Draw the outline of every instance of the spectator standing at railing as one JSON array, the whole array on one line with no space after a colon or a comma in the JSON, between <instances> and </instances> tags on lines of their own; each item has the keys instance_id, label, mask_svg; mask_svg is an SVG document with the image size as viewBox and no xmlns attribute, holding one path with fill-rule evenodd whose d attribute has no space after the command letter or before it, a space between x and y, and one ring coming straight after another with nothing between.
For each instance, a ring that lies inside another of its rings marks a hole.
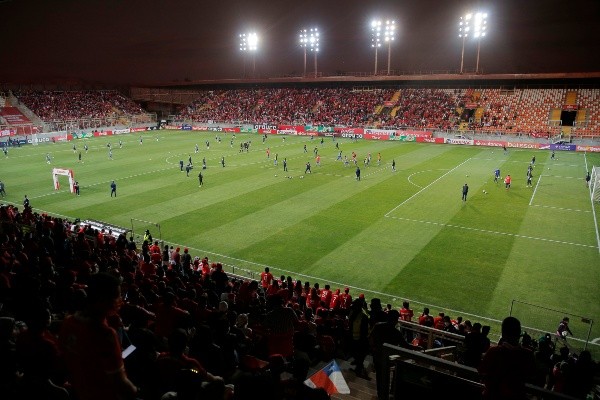
<instances>
[{"instance_id":1,"label":"spectator standing at railing","mask_svg":"<svg viewBox=\"0 0 600 400\"><path fill-rule=\"evenodd\" d=\"M484 384L483 399L505 399L523 400L528 399L525 388L525 384L533 381L536 373L536 368L534 354L529 350L522 347L519 342L521 334L521 323L517 318L510 316L504 319L502 323L502 336L497 346L491 346L484 355L478 370Z\"/></svg>"},{"instance_id":2,"label":"spectator standing at railing","mask_svg":"<svg viewBox=\"0 0 600 400\"><path fill-rule=\"evenodd\" d=\"M368 337L374 365L377 389L377 395L379 399L389 399L389 392L383 385L383 375L387 372L384 368L384 354L383 347L384 343L417 351L423 351L422 347L412 345L406 341L405 337L397 327L398 321L401 315L398 311L392 309L386 314L387 318L386 321L376 323L372 328Z\"/></svg>"}]
</instances>

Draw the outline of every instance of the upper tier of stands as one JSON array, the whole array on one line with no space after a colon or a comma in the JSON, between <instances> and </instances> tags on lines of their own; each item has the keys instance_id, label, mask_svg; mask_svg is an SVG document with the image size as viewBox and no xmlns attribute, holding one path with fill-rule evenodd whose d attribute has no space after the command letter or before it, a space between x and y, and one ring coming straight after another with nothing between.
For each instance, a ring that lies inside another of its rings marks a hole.
<instances>
[{"instance_id":1,"label":"upper tier of stands","mask_svg":"<svg viewBox=\"0 0 600 400\"><path fill-rule=\"evenodd\" d=\"M4 94L0 103L5 102L5 109L15 110L20 115L24 115L27 120L10 121L5 115L3 125L16 126L35 125L39 131L68 130L74 129L95 128L103 126L127 125L132 122L151 122L155 121L140 106L131 99L114 90L82 90L78 91L16 91Z\"/></svg>"},{"instance_id":2,"label":"upper tier of stands","mask_svg":"<svg viewBox=\"0 0 600 400\"><path fill-rule=\"evenodd\" d=\"M461 130L497 134L526 134L541 137L553 137L561 133L589 137L600 135L600 89L586 88L513 88L509 89L495 88L474 89L456 88L266 88L205 90L197 91L194 101L180 109L174 119L184 122L200 122L268 124L302 124L383 128L409 128L439 130ZM8 94L15 97L0 96L0 104L5 103L5 107L25 108L19 113L34 124L39 121L45 131L110 126L131 121L130 116L146 116L146 112L136 102L114 90L89 90L85 91L26 91ZM564 111L576 113L572 127L560 118ZM20 125L22 121L14 121L2 113L2 125Z\"/></svg>"},{"instance_id":3,"label":"upper tier of stands","mask_svg":"<svg viewBox=\"0 0 600 400\"><path fill-rule=\"evenodd\" d=\"M569 102L577 114L571 133L580 136L598 136L600 127L600 89L566 89L562 88L542 89L512 89L488 88L479 90L463 89L410 88L361 90L346 88L293 88L263 88L259 89L241 89L200 91L196 100L180 110L176 118L181 121L243 123L319 124L328 125L365 126L384 128L466 129L487 132L532 134L538 136L553 136L562 132L560 114Z\"/></svg>"}]
</instances>

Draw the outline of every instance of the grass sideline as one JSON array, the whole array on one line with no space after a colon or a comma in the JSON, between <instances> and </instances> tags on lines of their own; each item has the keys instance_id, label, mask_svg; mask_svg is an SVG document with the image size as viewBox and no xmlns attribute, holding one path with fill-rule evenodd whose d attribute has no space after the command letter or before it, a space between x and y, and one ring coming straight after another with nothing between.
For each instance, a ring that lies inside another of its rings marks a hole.
<instances>
[{"instance_id":1,"label":"grass sideline","mask_svg":"<svg viewBox=\"0 0 600 400\"><path fill-rule=\"evenodd\" d=\"M398 307L406 298L417 315L427 305L433 313L441 312L492 325L493 334L500 333L497 323L512 311L529 328L553 333L563 314L592 318L591 339L600 338L600 258L590 199L584 180L586 168L600 165L600 154L557 152L558 160L550 160L550 151L509 149L506 155L501 149L397 142L336 140L345 156L357 152L362 181L355 180L355 168L336 160L338 151L332 138L287 137L269 136L264 144L260 135L237 134L232 146L230 133L161 131L143 133L143 145L136 134L78 140L72 142L10 148L8 158L0 154L0 179L6 184L6 201L20 206L26 193L34 210L71 218L92 219L130 228L132 218L160 223L162 238L168 243L190 247L190 253L259 273L267 265L275 275L290 275L297 279L340 287L350 286L355 297L361 292ZM82 190L79 198L68 192L66 177L61 177L61 190L53 191L51 167L72 168ZM495 167L514 178L510 191L492 181ZM571 327L577 339L586 339L590 325L571 317ZM526 169L535 154L533 187L526 187ZM192 156L194 167L189 177L178 166ZM207 162L203 188L197 182L203 156ZM461 201L461 188L466 181L470 188L467 203ZM110 198L110 180L116 180L118 197ZM240 153L240 141L251 141L250 151ZM315 165L314 148L321 154L321 167ZM368 168L362 162L370 151L372 158ZM312 174L304 174L307 161L312 165ZM112 143L113 160L109 160L107 145ZM46 152L52 156L52 165L46 164ZM397 172L391 171L391 160L395 160ZM382 164L377 166L377 153L381 153ZM286 157L289 173L282 171ZM528 306L527 302L550 310ZM193 152L198 143L199 155Z\"/></svg>"}]
</instances>

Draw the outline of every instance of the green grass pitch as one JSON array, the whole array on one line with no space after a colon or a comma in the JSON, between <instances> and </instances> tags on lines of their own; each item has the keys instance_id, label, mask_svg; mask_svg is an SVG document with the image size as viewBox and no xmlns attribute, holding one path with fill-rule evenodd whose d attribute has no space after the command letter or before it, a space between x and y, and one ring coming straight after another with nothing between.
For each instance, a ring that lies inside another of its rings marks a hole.
<instances>
[{"instance_id":1,"label":"green grass pitch","mask_svg":"<svg viewBox=\"0 0 600 400\"><path fill-rule=\"evenodd\" d=\"M356 152L362 180L355 180L355 167L336 160L338 152L331 137L320 143L320 138L269 136L264 144L260 135L237 134L231 147L231 134L217 134L223 139L218 143L214 132L160 131L144 134L142 145L137 134L76 140L77 152L72 149L73 142L11 148L7 158L0 154L0 177L6 186L7 196L2 201L20 206L26 193L35 210L70 218L95 219L131 229L132 218L159 223L164 242L191 248L192 255L205 256L240 270L260 272L268 265L276 276L284 274L307 282L351 287L355 296L362 292L398 307L405 298L417 314L427 305L434 314L444 310L447 314L494 325L512 311L527 326L553 333L563 313L594 319L593 326L571 317L571 326L577 339L600 338L600 258L592 205L584 179L586 168L600 165L600 154L557 152L558 160L550 160L550 151L509 149L506 155L501 149L382 141L336 140L344 156ZM66 176L61 178L61 190L53 191L51 167L72 168L82 190L79 198L68 192ZM507 191L502 182L493 183L493 169L513 178L512 187ZM534 154L533 187L526 187L526 169ZM195 167L187 177L178 164L191 156ZM204 156L207 162L202 188L197 181ZM467 202L461 202L461 188L467 182L470 188ZM116 180L118 197L110 198L110 180ZM240 142L251 140L250 152L240 152ZM113 161L108 158L107 142L113 145ZM315 164L314 149L321 155L321 167ZM305 174L305 163L311 162L312 174ZM362 162L369 152L372 157L368 167ZM52 165L46 164L46 152L52 156ZM397 172L392 172L391 161L395 159ZM285 157L289 172L282 171ZM377 162L378 152L382 158L381 166ZM193 153L197 143L201 152Z\"/></svg>"}]
</instances>

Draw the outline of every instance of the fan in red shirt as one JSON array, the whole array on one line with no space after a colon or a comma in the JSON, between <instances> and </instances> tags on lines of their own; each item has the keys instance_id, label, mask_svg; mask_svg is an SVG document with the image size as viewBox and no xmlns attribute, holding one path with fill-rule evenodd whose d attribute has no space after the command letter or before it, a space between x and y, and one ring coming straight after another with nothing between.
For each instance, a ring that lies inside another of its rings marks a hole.
<instances>
[{"instance_id":1,"label":"fan in red shirt","mask_svg":"<svg viewBox=\"0 0 600 400\"><path fill-rule=\"evenodd\" d=\"M326 284L323 290L321 290L320 295L321 300L328 308L330 304L332 296L332 292L330 289L330 285Z\"/></svg>"},{"instance_id":2,"label":"fan in red shirt","mask_svg":"<svg viewBox=\"0 0 600 400\"><path fill-rule=\"evenodd\" d=\"M270 271L269 267L265 267L264 271L261 273L260 278L262 287L266 290L271 284L272 283L274 278Z\"/></svg>"}]
</instances>

